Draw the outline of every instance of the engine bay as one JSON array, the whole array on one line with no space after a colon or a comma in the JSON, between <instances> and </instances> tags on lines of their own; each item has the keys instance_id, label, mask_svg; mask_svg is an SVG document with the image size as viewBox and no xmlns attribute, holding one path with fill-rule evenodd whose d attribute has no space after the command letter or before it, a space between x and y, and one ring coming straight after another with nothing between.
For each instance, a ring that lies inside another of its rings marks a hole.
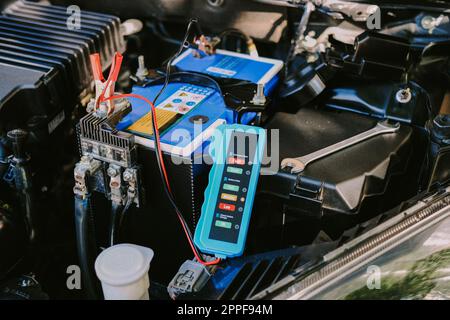
<instances>
[{"instance_id":1,"label":"engine bay","mask_svg":"<svg viewBox=\"0 0 450 320\"><path fill-rule=\"evenodd\" d=\"M321 259L324 255L376 227L419 196L442 190L450 181L450 23L448 2L401 2L317 0L306 1L260 0L100 1L74 0L30 1L0 1L0 299L195 299L216 300L266 298L264 291L299 269Z\"/></svg>"}]
</instances>

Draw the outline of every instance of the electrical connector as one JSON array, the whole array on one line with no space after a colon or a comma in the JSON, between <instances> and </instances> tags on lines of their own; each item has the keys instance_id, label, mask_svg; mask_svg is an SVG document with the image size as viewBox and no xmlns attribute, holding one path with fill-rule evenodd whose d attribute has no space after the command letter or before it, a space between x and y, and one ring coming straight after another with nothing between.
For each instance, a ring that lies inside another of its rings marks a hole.
<instances>
[{"instance_id":1,"label":"electrical connector","mask_svg":"<svg viewBox=\"0 0 450 320\"><path fill-rule=\"evenodd\" d=\"M211 276L206 266L196 261L190 260L186 260L182 265L175 276L169 284L167 289L169 294L172 299L176 299L177 295L189 292L197 292L202 289L207 282Z\"/></svg>"}]
</instances>

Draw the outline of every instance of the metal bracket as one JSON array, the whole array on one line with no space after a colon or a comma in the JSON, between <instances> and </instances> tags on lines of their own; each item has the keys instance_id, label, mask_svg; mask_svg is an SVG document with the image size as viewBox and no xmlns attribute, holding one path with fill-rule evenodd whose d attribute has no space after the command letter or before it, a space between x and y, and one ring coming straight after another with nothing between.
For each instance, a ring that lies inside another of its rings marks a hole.
<instances>
[{"instance_id":1,"label":"metal bracket","mask_svg":"<svg viewBox=\"0 0 450 320\"><path fill-rule=\"evenodd\" d=\"M83 156L80 161L75 165L74 172L75 185L73 189L75 195L82 197L83 199L89 194L87 184L88 176L94 173L101 168L101 162L92 158L91 156Z\"/></svg>"},{"instance_id":2,"label":"metal bracket","mask_svg":"<svg viewBox=\"0 0 450 320\"><path fill-rule=\"evenodd\" d=\"M138 168L127 168L123 173L122 177L124 182L126 182L128 186L127 189L127 197L128 201L133 201L136 205L138 208L140 203L139 198L140 200L139 191L139 175Z\"/></svg>"},{"instance_id":3,"label":"metal bracket","mask_svg":"<svg viewBox=\"0 0 450 320\"><path fill-rule=\"evenodd\" d=\"M121 171L122 171L121 167L115 164L109 164L109 166L107 170L107 173L110 178L109 187L110 185L110 195L111 201L120 205L125 203L126 199L123 191L122 178Z\"/></svg>"}]
</instances>

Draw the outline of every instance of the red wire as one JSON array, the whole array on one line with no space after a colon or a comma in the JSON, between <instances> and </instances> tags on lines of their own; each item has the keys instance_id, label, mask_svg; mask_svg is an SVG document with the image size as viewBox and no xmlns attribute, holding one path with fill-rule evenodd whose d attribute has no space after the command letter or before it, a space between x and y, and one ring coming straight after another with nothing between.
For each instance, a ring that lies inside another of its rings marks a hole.
<instances>
[{"instance_id":1,"label":"red wire","mask_svg":"<svg viewBox=\"0 0 450 320\"><path fill-rule=\"evenodd\" d=\"M151 108L152 121L154 122L155 126L155 130L154 134L155 138L155 142L158 146L158 151L159 157L161 164L161 168L163 172L164 179L170 193L172 196L172 191L170 185L161 149L159 131L156 115L156 109L154 105L151 101L144 97L140 95L130 93L128 94L120 94L105 98L103 92L99 99L101 102L129 97L130 97L142 100L149 104ZM196 250L188 231L181 217L181 213L176 210L177 214L189 243L190 246L194 254L196 259L202 264L206 266L218 264L222 260L219 258L208 262L204 261L198 254L197 250Z\"/></svg>"},{"instance_id":2,"label":"red wire","mask_svg":"<svg viewBox=\"0 0 450 320\"><path fill-rule=\"evenodd\" d=\"M113 99L105 99L105 94L111 81L112 80L108 78L102 91L97 101L97 104L95 106L95 110L97 110L101 102L103 102L109 100L115 100ZM113 110L109 110L107 111L111 111Z\"/></svg>"}]
</instances>

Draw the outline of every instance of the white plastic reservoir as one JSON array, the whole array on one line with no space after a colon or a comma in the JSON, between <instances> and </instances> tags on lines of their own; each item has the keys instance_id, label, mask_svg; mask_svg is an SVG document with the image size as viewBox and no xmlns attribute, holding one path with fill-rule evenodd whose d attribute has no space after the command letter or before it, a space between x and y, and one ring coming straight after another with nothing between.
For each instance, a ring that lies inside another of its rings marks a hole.
<instances>
[{"instance_id":1,"label":"white plastic reservoir","mask_svg":"<svg viewBox=\"0 0 450 320\"><path fill-rule=\"evenodd\" d=\"M149 248L132 244L119 244L108 248L101 252L97 258L95 264L95 268L97 276L101 282L105 300L149 300L148 292L149 284L149 280L148 273L154 252Z\"/></svg>"}]
</instances>

